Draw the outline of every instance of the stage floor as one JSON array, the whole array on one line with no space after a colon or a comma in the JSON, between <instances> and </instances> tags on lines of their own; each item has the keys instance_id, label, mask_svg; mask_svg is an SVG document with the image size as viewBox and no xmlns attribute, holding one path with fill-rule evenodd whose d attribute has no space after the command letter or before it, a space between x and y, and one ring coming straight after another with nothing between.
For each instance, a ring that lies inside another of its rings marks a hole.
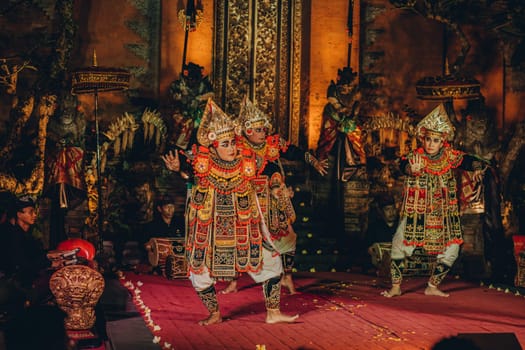
<instances>
[{"instance_id":1,"label":"stage floor","mask_svg":"<svg viewBox=\"0 0 525 350\"><path fill-rule=\"evenodd\" d=\"M307 350L330 349L361 349L365 350L382 349L430 349L440 338L464 334L468 337L482 339L483 349L520 349L504 342L525 344L525 297L515 290L507 290L451 278L444 281L442 289L452 294L447 298L425 296L423 292L427 279L423 277L406 278L403 285L403 295L395 298L384 298L379 294L389 286L388 281L371 276L353 273L295 273L294 278L300 294L289 295L283 290L281 298L281 309L283 313L300 315L296 324L265 324L265 310L261 286L254 284L247 274L240 277L238 293L224 295L219 294L220 309L224 319L223 323L207 326L199 326L196 322L207 317L207 312L187 279L168 280L160 276L144 275L126 272L120 281L129 291L151 334L151 342L162 349L198 350L203 349L242 349L255 350L302 349ZM227 283L219 282L216 290L223 289ZM497 343L496 347L488 347L493 340Z\"/></svg>"}]
</instances>

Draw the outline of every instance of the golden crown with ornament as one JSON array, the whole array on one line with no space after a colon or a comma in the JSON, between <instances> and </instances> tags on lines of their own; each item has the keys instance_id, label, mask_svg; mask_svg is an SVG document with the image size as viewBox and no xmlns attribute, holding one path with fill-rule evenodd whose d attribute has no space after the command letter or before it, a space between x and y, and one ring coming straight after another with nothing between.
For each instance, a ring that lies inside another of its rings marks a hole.
<instances>
[{"instance_id":1,"label":"golden crown with ornament","mask_svg":"<svg viewBox=\"0 0 525 350\"><path fill-rule=\"evenodd\" d=\"M268 133L272 133L273 127L269 116L262 111L254 105L246 95L245 95L242 102L241 107L239 114L239 123L245 133L247 130L257 128L267 127Z\"/></svg>"},{"instance_id":2,"label":"golden crown with ornament","mask_svg":"<svg viewBox=\"0 0 525 350\"><path fill-rule=\"evenodd\" d=\"M197 141L203 146L208 147L216 141L220 141L224 139L233 138L237 135L240 135L240 128L236 122L231 118L210 98L208 101L203 114L201 122L197 131Z\"/></svg>"},{"instance_id":3,"label":"golden crown with ornament","mask_svg":"<svg viewBox=\"0 0 525 350\"><path fill-rule=\"evenodd\" d=\"M441 103L428 114L417 124L416 129L416 135L421 138L430 133L439 133L445 140L452 141L454 137L454 127L449 119L448 115L445 109L445 106Z\"/></svg>"}]
</instances>

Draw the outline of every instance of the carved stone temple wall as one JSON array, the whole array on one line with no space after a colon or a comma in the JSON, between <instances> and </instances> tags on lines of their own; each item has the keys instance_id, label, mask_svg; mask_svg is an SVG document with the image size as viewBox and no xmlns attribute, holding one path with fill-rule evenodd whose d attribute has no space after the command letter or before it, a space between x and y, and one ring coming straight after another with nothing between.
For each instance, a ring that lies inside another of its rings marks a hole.
<instances>
[{"instance_id":1,"label":"carved stone temple wall","mask_svg":"<svg viewBox=\"0 0 525 350\"><path fill-rule=\"evenodd\" d=\"M213 77L216 99L228 113L235 114L245 93L264 111L272 117L277 130L292 143L297 144L299 140L301 111L305 97L303 90L305 81L300 79L304 67L303 61L302 29L304 2L296 0L250 0L223 0L215 2L215 17Z\"/></svg>"}]
</instances>

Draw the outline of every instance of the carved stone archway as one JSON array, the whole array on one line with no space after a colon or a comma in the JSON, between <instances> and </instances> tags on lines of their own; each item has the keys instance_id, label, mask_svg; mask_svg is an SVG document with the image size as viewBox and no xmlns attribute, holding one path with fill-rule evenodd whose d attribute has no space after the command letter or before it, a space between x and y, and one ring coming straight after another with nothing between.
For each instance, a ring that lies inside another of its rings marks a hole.
<instances>
[{"instance_id":1,"label":"carved stone archway","mask_svg":"<svg viewBox=\"0 0 525 350\"><path fill-rule=\"evenodd\" d=\"M215 5L214 57L213 78L217 102L230 114L236 115L243 97L247 93L251 100L272 117L276 128L280 134L294 144L299 144L301 108L305 99L300 77L303 69L302 60L302 41L303 13L306 7L302 0L216 0Z\"/></svg>"}]
</instances>

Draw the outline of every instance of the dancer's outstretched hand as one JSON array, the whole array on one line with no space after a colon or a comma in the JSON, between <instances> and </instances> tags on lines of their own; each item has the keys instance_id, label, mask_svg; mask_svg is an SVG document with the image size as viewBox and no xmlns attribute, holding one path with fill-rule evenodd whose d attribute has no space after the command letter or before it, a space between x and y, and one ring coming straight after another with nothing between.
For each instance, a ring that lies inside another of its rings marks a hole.
<instances>
[{"instance_id":1,"label":"dancer's outstretched hand","mask_svg":"<svg viewBox=\"0 0 525 350\"><path fill-rule=\"evenodd\" d=\"M425 164L424 160L421 156L421 155L416 153L413 158L409 160L410 168L410 170L412 174L416 174L420 173L423 169Z\"/></svg>"},{"instance_id":2,"label":"dancer's outstretched hand","mask_svg":"<svg viewBox=\"0 0 525 350\"><path fill-rule=\"evenodd\" d=\"M179 156L177 151L170 151L166 154L161 156L161 157L165 164L167 169L177 172L180 171L180 163Z\"/></svg>"}]
</instances>

